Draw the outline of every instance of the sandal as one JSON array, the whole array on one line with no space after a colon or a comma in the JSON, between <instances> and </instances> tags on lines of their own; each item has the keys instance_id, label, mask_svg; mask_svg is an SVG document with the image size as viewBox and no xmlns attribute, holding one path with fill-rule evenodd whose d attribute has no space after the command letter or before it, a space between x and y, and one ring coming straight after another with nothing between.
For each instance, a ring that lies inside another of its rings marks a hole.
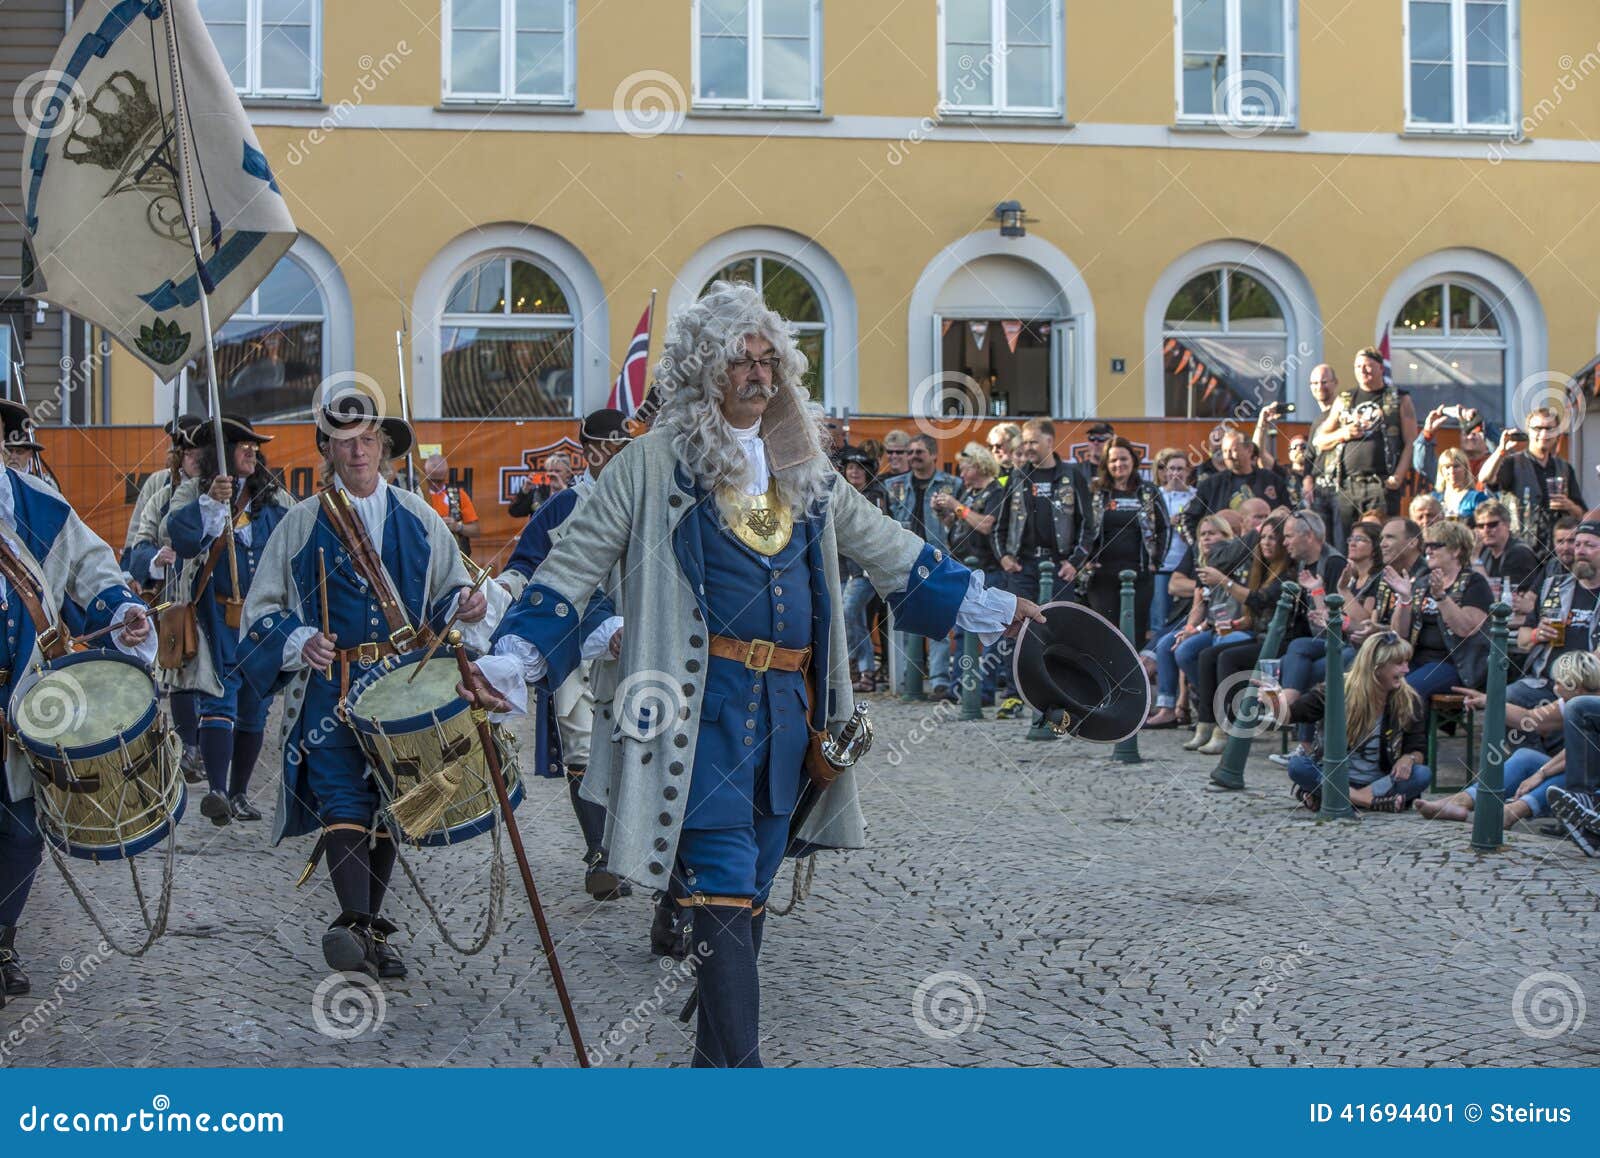
<instances>
[{"instance_id":1,"label":"sandal","mask_svg":"<svg viewBox=\"0 0 1600 1158\"><path fill-rule=\"evenodd\" d=\"M1321 804L1321 796L1320 789L1307 789L1295 784L1292 788L1292 793L1306 810L1319 813Z\"/></svg>"},{"instance_id":2,"label":"sandal","mask_svg":"<svg viewBox=\"0 0 1600 1158\"><path fill-rule=\"evenodd\" d=\"M876 691L876 681L870 677L857 678L853 685L853 692L861 694L872 693Z\"/></svg>"},{"instance_id":3,"label":"sandal","mask_svg":"<svg viewBox=\"0 0 1600 1158\"><path fill-rule=\"evenodd\" d=\"M1374 812L1395 813L1405 812L1411 807L1412 799L1398 792L1393 792L1382 796L1374 797L1370 804L1366 806L1366 810Z\"/></svg>"}]
</instances>

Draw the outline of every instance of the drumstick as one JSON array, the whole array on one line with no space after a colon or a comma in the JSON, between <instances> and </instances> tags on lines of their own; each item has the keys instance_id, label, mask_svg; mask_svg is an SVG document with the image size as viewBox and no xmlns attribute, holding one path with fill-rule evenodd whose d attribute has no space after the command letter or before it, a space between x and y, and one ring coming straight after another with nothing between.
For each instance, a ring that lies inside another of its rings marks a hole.
<instances>
[{"instance_id":1,"label":"drumstick","mask_svg":"<svg viewBox=\"0 0 1600 1158\"><path fill-rule=\"evenodd\" d=\"M86 635L74 638L73 642L80 645L89 643L126 626L126 619L121 623L109 625ZM147 607L142 611L146 618L151 618L172 606L171 600Z\"/></svg>"},{"instance_id":2,"label":"drumstick","mask_svg":"<svg viewBox=\"0 0 1600 1158\"><path fill-rule=\"evenodd\" d=\"M323 636L331 642L332 638L327 586L327 577L325 561L325 549L319 546L318 551L318 560L321 628ZM324 672L325 678L332 681L332 663L326 666Z\"/></svg>"},{"instance_id":3,"label":"drumstick","mask_svg":"<svg viewBox=\"0 0 1600 1158\"><path fill-rule=\"evenodd\" d=\"M457 624L460 618L462 605L475 593L479 591L490 576L490 568L484 568L477 579L463 596L457 600L456 609L451 618L426 651L407 680L408 684L414 682L423 668L432 658Z\"/></svg>"}]
</instances>

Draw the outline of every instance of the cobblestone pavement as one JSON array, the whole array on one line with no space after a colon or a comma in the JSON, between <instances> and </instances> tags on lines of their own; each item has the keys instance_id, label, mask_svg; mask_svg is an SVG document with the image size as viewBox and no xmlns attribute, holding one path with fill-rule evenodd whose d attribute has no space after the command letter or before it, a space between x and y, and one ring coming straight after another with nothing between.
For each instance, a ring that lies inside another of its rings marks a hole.
<instances>
[{"instance_id":1,"label":"cobblestone pavement","mask_svg":"<svg viewBox=\"0 0 1600 1158\"><path fill-rule=\"evenodd\" d=\"M1587 1065L1600 1055L1596 935L1599 868L1568 843L1513 829L1506 851L1474 855L1466 825L1423 822L1412 813L1321 826L1294 805L1264 739L1256 744L1244 793L1208 791L1210 761L1180 751L1180 732L1145 733L1141 765L1114 764L1110 749L1074 742L1029 743L1026 722L958 723L951 712L876 698L878 742L862 783L873 849L818 857L814 890L790 915L770 917L763 961L765 1057L769 1065ZM325 873L293 889L309 840L268 847L265 823L214 829L193 810L180 827L170 932L142 959L109 954L49 863L42 869L20 940L35 988L0 1011L0 1059L15 1065L568 1065L573 1061L524 897L508 891L505 921L479 955L464 958L445 946L410 886L398 882L389 915L401 924L411 978L384 984L381 1004L328 978L317 942L335 907ZM681 967L663 968L648 955L649 895L597 906L581 893L580 844L562 784L537 780L518 816L591 1054L606 1065L682 1065L690 1039L675 1017L688 988ZM412 859L457 939L470 940L482 925L492 841L482 838L454 850L417 852ZM74 866L128 940L135 906L123 866ZM784 868L773 896L779 908L790 899L792 868ZM263 804L275 790L275 762L257 777ZM161 860L149 854L138 862L153 882Z\"/></svg>"}]
</instances>

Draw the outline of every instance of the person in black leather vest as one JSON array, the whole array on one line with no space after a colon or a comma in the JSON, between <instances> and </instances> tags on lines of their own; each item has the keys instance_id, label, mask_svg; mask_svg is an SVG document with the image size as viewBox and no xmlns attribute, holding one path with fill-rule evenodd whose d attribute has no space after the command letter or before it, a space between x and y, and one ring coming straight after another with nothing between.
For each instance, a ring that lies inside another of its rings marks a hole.
<instances>
[{"instance_id":1,"label":"person in black leather vest","mask_svg":"<svg viewBox=\"0 0 1600 1158\"><path fill-rule=\"evenodd\" d=\"M1342 535L1362 514L1377 513L1390 518L1400 513L1400 493L1412 467L1413 445L1418 433L1418 422L1411 396L1384 381L1382 355L1370 346L1357 353L1353 366L1360 388L1341 392L1312 438L1313 446L1320 453L1337 451L1339 458L1339 485L1335 500L1335 521Z\"/></svg>"}]
</instances>

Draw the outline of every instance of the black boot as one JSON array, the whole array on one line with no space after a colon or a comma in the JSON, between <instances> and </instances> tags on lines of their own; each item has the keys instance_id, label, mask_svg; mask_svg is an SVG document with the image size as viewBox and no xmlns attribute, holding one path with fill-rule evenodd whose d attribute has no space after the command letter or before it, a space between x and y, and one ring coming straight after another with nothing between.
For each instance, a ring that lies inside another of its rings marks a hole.
<instances>
[{"instance_id":1,"label":"black boot","mask_svg":"<svg viewBox=\"0 0 1600 1158\"><path fill-rule=\"evenodd\" d=\"M29 979L22 968L14 949L14 943L16 931L16 926L0 926L0 1005L5 995L20 996L28 994L31 988Z\"/></svg>"},{"instance_id":2,"label":"black boot","mask_svg":"<svg viewBox=\"0 0 1600 1158\"><path fill-rule=\"evenodd\" d=\"M583 799L580 793L583 769L568 770L566 777L569 797L585 843L585 890L594 900L609 901L632 895L631 887L609 868L605 851L603 847L606 813L604 806Z\"/></svg>"},{"instance_id":3,"label":"black boot","mask_svg":"<svg viewBox=\"0 0 1600 1158\"><path fill-rule=\"evenodd\" d=\"M751 910L747 907L720 905L696 906L698 1028L693 1063L694 1067L759 1068L762 1064L759 1049L759 989L755 951L751 937Z\"/></svg>"},{"instance_id":4,"label":"black boot","mask_svg":"<svg viewBox=\"0 0 1600 1158\"><path fill-rule=\"evenodd\" d=\"M234 739L232 730L227 728L201 728L200 733L200 748L210 789L200 802L200 812L216 826L225 826L232 821L232 808L227 796L228 779L233 756Z\"/></svg>"},{"instance_id":5,"label":"black boot","mask_svg":"<svg viewBox=\"0 0 1600 1158\"><path fill-rule=\"evenodd\" d=\"M666 892L657 892L655 899L655 908L650 933L651 948L652 954L658 957L670 957L680 960L684 959L688 954L692 931L689 910L684 909Z\"/></svg>"},{"instance_id":6,"label":"black boot","mask_svg":"<svg viewBox=\"0 0 1600 1158\"><path fill-rule=\"evenodd\" d=\"M230 769L228 794L232 819L244 821L262 820L262 814L249 800L247 792L251 777L263 746L264 732L236 731L234 737L232 765Z\"/></svg>"},{"instance_id":7,"label":"black boot","mask_svg":"<svg viewBox=\"0 0 1600 1158\"><path fill-rule=\"evenodd\" d=\"M398 927L386 919L375 916L371 918L369 926L379 977L385 979L399 979L407 976L407 967L398 953L388 942L388 937L398 931Z\"/></svg>"},{"instance_id":8,"label":"black boot","mask_svg":"<svg viewBox=\"0 0 1600 1158\"><path fill-rule=\"evenodd\" d=\"M322 936L322 948L327 965L332 969L343 972L362 972L375 979L379 977L379 964L371 929L371 919L367 914L344 911Z\"/></svg>"}]
</instances>

